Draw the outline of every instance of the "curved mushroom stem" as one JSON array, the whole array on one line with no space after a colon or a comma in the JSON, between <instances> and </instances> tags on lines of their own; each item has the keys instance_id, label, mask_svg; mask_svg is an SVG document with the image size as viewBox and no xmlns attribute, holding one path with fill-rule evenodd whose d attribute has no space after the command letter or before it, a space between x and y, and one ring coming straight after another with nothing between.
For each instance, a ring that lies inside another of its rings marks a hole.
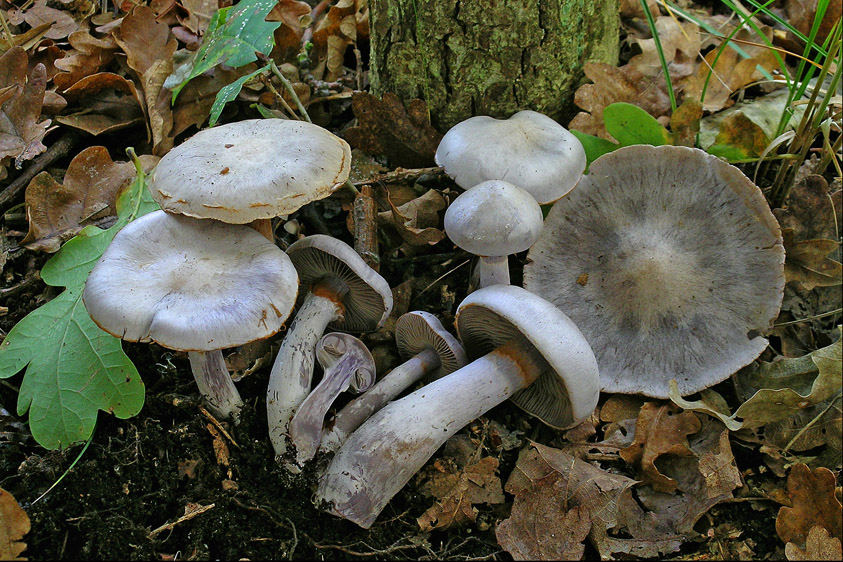
<instances>
[{"instance_id":1,"label":"curved mushroom stem","mask_svg":"<svg viewBox=\"0 0 843 562\"><path fill-rule=\"evenodd\" d=\"M287 450L288 426L297 409L310 392L314 363L314 350L317 342L324 332L328 324L343 317L344 309L340 303L336 293L343 293L342 289L332 292L326 288L330 283L313 286L295 317L288 332L282 342L270 374L266 403L269 434L276 456L283 455Z\"/></svg>"},{"instance_id":2,"label":"curved mushroom stem","mask_svg":"<svg viewBox=\"0 0 843 562\"><path fill-rule=\"evenodd\" d=\"M478 288L499 284L510 285L510 277L508 265L508 256L480 256L479 269L480 267L480 280Z\"/></svg>"},{"instance_id":3,"label":"curved mushroom stem","mask_svg":"<svg viewBox=\"0 0 843 562\"><path fill-rule=\"evenodd\" d=\"M482 414L532 383L546 367L546 362L535 349L520 336L464 367L415 391L407 396L389 404L375 414L355 431L338 451L319 481L317 497L331 503L331 512L354 522L364 528L369 528L386 504L427 461L451 435Z\"/></svg>"},{"instance_id":4,"label":"curved mushroom stem","mask_svg":"<svg viewBox=\"0 0 843 562\"><path fill-rule=\"evenodd\" d=\"M420 379L427 373L432 371L440 366L440 357L433 348L429 347L407 361L396 367L385 376L366 392L351 401L337 413L333 421L333 427L323 434L320 446L320 452L332 452L337 450L347 439L349 435L374 413L378 411L402 392Z\"/></svg>"},{"instance_id":5,"label":"curved mushroom stem","mask_svg":"<svg viewBox=\"0 0 843 562\"><path fill-rule=\"evenodd\" d=\"M236 422L240 410L244 404L225 364L221 349L206 352L189 351L188 355L193 375L200 393L206 401L212 413L221 420L231 418Z\"/></svg>"}]
</instances>

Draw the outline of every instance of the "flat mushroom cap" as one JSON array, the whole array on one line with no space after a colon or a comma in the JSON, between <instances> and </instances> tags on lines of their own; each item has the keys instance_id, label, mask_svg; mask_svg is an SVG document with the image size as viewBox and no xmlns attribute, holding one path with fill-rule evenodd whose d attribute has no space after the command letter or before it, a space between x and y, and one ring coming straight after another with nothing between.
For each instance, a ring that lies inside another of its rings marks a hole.
<instances>
[{"instance_id":1,"label":"flat mushroom cap","mask_svg":"<svg viewBox=\"0 0 843 562\"><path fill-rule=\"evenodd\" d=\"M468 358L462 346L457 339L444 328L436 316L430 313L422 311L412 311L404 314L397 320L395 327L396 344L401 358L408 359L420 353L427 348L433 348L439 357L441 364L435 371L430 372L427 376L432 380L440 378L462 367L468 363Z\"/></svg>"},{"instance_id":2,"label":"flat mushroom cap","mask_svg":"<svg viewBox=\"0 0 843 562\"><path fill-rule=\"evenodd\" d=\"M243 224L290 213L312 201L324 198L347 180L350 171L351 153L348 143L323 128L306 122L280 119L253 119L222 125L201 131L168 152L159 162L151 176L150 191L162 209L199 218L212 218L226 222Z\"/></svg>"},{"instance_id":3,"label":"flat mushroom cap","mask_svg":"<svg viewBox=\"0 0 843 562\"><path fill-rule=\"evenodd\" d=\"M548 215L542 235L530 251L524 273L524 287L551 301L575 321L592 345L598 360L603 391L668 398L670 379L676 379L681 396L713 386L755 359L768 344L762 336L779 313L784 287L784 253L780 229L761 191L738 169L698 149L668 146L631 146L603 156L591 164L590 172L571 195L555 204Z\"/></svg>"},{"instance_id":4,"label":"flat mushroom cap","mask_svg":"<svg viewBox=\"0 0 843 562\"><path fill-rule=\"evenodd\" d=\"M505 285L492 285L473 292L459 305L456 320L457 331L470 358L476 358L494 350L519 334L525 337L544 358L546 368L533 383L510 398L515 404L551 427L564 428L575 425L590 415L598 402L600 386L597 362L588 343L572 320L549 302L517 286Z\"/></svg>"},{"instance_id":5,"label":"flat mushroom cap","mask_svg":"<svg viewBox=\"0 0 843 562\"><path fill-rule=\"evenodd\" d=\"M476 255L485 256L504 256L528 249L538 237L542 229L543 219L541 207L527 191L505 181L499 180L489 180L478 184L462 193L448 206L444 218L445 231L451 240L459 247Z\"/></svg>"},{"instance_id":6,"label":"flat mushroom cap","mask_svg":"<svg viewBox=\"0 0 843 562\"><path fill-rule=\"evenodd\" d=\"M393 304L392 292L388 284L378 273L368 266L358 254L348 244L329 236L316 234L300 239L289 246L287 253L298 272L302 288L308 288L315 282L326 277L336 277L346 284L349 291L343 303L345 308L344 320L332 322L329 326L334 329L349 332L363 332L375 330L383 324L391 312ZM303 301L308 291L301 290L298 301Z\"/></svg>"},{"instance_id":7,"label":"flat mushroom cap","mask_svg":"<svg viewBox=\"0 0 843 562\"><path fill-rule=\"evenodd\" d=\"M128 341L155 342L167 348L186 351L207 351L232 347L270 336L280 330L295 304L298 287L298 278L294 267L284 252L250 227L170 214L159 210L138 218L119 231L89 275L83 294L83 301L93 321L107 332Z\"/></svg>"},{"instance_id":8,"label":"flat mushroom cap","mask_svg":"<svg viewBox=\"0 0 843 562\"><path fill-rule=\"evenodd\" d=\"M441 140L434 159L458 185L465 189L487 180L496 179L508 181L531 193L540 204L550 203L564 196L577 184L586 166L586 155L581 143L575 136L548 116L534 111L523 110L504 120L483 116L472 117L452 127Z\"/></svg>"}]
</instances>

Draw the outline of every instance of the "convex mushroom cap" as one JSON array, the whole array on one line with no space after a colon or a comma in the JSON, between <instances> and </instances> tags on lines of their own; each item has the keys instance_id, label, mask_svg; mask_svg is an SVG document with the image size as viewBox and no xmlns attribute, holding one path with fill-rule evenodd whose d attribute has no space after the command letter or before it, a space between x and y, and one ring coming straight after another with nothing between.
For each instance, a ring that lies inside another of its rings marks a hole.
<instances>
[{"instance_id":1,"label":"convex mushroom cap","mask_svg":"<svg viewBox=\"0 0 843 562\"><path fill-rule=\"evenodd\" d=\"M432 368L424 373L432 379L438 379L462 367L469 361L461 343L451 333L447 331L436 316L428 312L422 311L412 311L404 314L398 319L395 325L395 332L396 346L401 357L406 360L418 355L428 349L432 349L436 354L439 364L436 368Z\"/></svg>"},{"instance_id":2,"label":"convex mushroom cap","mask_svg":"<svg viewBox=\"0 0 843 562\"><path fill-rule=\"evenodd\" d=\"M676 379L681 396L713 386L755 359L768 344L762 337L778 314L784 289L784 253L780 229L761 191L738 169L698 149L668 146L631 146L597 158L575 191L555 204L548 215L542 235L530 251L524 273L524 287L554 303L577 323L597 355L603 391L668 398L670 379Z\"/></svg>"},{"instance_id":3,"label":"convex mushroom cap","mask_svg":"<svg viewBox=\"0 0 843 562\"><path fill-rule=\"evenodd\" d=\"M586 155L581 143L575 136L548 116L534 111L523 110L504 120L483 116L472 117L452 127L441 140L434 159L460 187L467 189L487 180L505 180L526 190L541 204L550 203L562 197L575 187L586 167Z\"/></svg>"},{"instance_id":4,"label":"convex mushroom cap","mask_svg":"<svg viewBox=\"0 0 843 562\"><path fill-rule=\"evenodd\" d=\"M280 119L253 119L218 126L201 131L167 153L160 161L151 175L150 192L162 209L199 218L211 218L226 222L243 224L291 213L308 203L326 197L347 180L350 171L351 155L349 144L321 127L305 122Z\"/></svg>"}]
</instances>

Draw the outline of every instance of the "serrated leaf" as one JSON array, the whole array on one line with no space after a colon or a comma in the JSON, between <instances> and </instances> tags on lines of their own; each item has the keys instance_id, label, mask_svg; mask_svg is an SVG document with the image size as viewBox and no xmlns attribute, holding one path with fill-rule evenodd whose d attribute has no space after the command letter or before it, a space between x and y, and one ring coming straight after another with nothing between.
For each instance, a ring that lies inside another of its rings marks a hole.
<instances>
[{"instance_id":1,"label":"serrated leaf","mask_svg":"<svg viewBox=\"0 0 843 562\"><path fill-rule=\"evenodd\" d=\"M118 222L106 231L90 225L64 245L42 268L41 277L48 285L66 287L65 291L45 305L31 312L10 331L0 346L0 378L9 378L26 367L17 406L19 416L29 411L30 429L35 440L47 449L61 448L89 438L93 430L98 410L109 411L119 418L127 418L139 413L144 401L144 386L136 368L123 352L120 340L101 330L90 318L81 300L82 290L89 273L119 229L135 218L157 208L148 191L142 170L138 168L138 177L117 199Z\"/></svg>"},{"instance_id":2,"label":"serrated leaf","mask_svg":"<svg viewBox=\"0 0 843 562\"><path fill-rule=\"evenodd\" d=\"M209 123L209 127L213 127L216 123L226 103L234 100L240 92L244 84L269 68L269 64L251 73L242 77L220 89L216 96L215 100L210 111Z\"/></svg>"},{"instance_id":3,"label":"serrated leaf","mask_svg":"<svg viewBox=\"0 0 843 562\"><path fill-rule=\"evenodd\" d=\"M595 160L601 156L615 150L621 146L608 140L587 134L577 130L569 131L576 136L583 146L585 150L587 158L587 162L589 165Z\"/></svg>"},{"instance_id":4,"label":"serrated leaf","mask_svg":"<svg viewBox=\"0 0 843 562\"><path fill-rule=\"evenodd\" d=\"M256 51L268 56L274 44L273 34L282 22L266 22L265 18L276 4L278 0L242 0L235 6L218 10L212 18L207 31L193 61L193 65L186 79L173 89L172 103L174 103L180 91L189 81L216 66L223 63L236 68L257 60Z\"/></svg>"},{"instance_id":5,"label":"serrated leaf","mask_svg":"<svg viewBox=\"0 0 843 562\"><path fill-rule=\"evenodd\" d=\"M658 146L672 143L670 133L657 120L644 110L637 106L629 103L620 102L611 104L604 109L603 114L604 123L607 130L622 146L626 146L638 144L646 144Z\"/></svg>"}]
</instances>

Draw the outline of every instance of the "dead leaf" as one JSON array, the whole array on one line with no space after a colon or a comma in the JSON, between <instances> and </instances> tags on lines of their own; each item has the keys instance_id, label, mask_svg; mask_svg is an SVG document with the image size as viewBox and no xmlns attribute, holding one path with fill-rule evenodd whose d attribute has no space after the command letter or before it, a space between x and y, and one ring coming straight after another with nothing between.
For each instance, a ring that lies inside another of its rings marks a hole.
<instances>
[{"instance_id":1,"label":"dead leaf","mask_svg":"<svg viewBox=\"0 0 843 562\"><path fill-rule=\"evenodd\" d=\"M499 545L516 560L581 560L585 549L584 541L591 528L591 519L584 508L576 506L567 511L554 495L538 486L536 490L523 493L515 498L510 518L500 522L496 528L495 533Z\"/></svg>"},{"instance_id":2,"label":"dead leaf","mask_svg":"<svg viewBox=\"0 0 843 562\"><path fill-rule=\"evenodd\" d=\"M680 412L674 405L667 403L648 402L643 405L637 420L634 443L620 452L620 456L627 462L635 466L642 480L652 486L654 490L669 493L676 489L676 481L660 472L655 463L661 455L690 456L694 455L688 445L687 436L700 431L701 421L692 412Z\"/></svg>"},{"instance_id":3,"label":"dead leaf","mask_svg":"<svg viewBox=\"0 0 843 562\"><path fill-rule=\"evenodd\" d=\"M662 50L675 91L681 91L687 78L693 74L697 69L701 43L699 27L691 22L680 23L676 18L669 16L657 16L655 20L655 25L660 41ZM642 52L630 58L628 63L629 67L647 77L664 76L660 57L653 38L647 39L632 39L630 42L638 45Z\"/></svg>"},{"instance_id":4,"label":"dead leaf","mask_svg":"<svg viewBox=\"0 0 843 562\"><path fill-rule=\"evenodd\" d=\"M806 36L810 35L819 3L814 0L785 0L783 4L788 23L792 25ZM830 0L824 17L821 21L814 41L818 44L823 44L837 19L832 15L843 13L843 2L839 0ZM805 43L800 41L796 44L801 48ZM788 34L794 42L792 34Z\"/></svg>"},{"instance_id":5,"label":"dead leaf","mask_svg":"<svg viewBox=\"0 0 843 562\"><path fill-rule=\"evenodd\" d=\"M843 265L838 261L827 256L832 253L836 254L840 246L835 240L827 239L818 239L794 241L794 235L792 229L783 229L782 233L786 253L785 272L787 282L797 282L806 290L810 291L816 287L835 286L843 283Z\"/></svg>"},{"instance_id":6,"label":"dead leaf","mask_svg":"<svg viewBox=\"0 0 843 562\"><path fill-rule=\"evenodd\" d=\"M119 48L111 35L101 38L94 38L88 30L81 29L70 34L68 41L73 49L63 58L56 61L55 65L61 72L52 78L59 94L83 78L97 73L108 65L114 58L114 52Z\"/></svg>"},{"instance_id":7,"label":"dead leaf","mask_svg":"<svg viewBox=\"0 0 843 562\"><path fill-rule=\"evenodd\" d=\"M440 193L434 189L430 189L423 195L398 207L393 204L387 191L387 200L392 210L378 213L378 223L383 224L388 224L394 227L401 237L403 241L412 246L433 245L444 239L445 233L437 227L440 221L439 212L447 207L447 203Z\"/></svg>"},{"instance_id":8,"label":"dead leaf","mask_svg":"<svg viewBox=\"0 0 843 562\"><path fill-rule=\"evenodd\" d=\"M201 36L206 32L211 18L220 6L218 0L180 0L180 4L187 12L187 16L183 16L177 14L178 21L185 27L195 34Z\"/></svg>"},{"instance_id":9,"label":"dead leaf","mask_svg":"<svg viewBox=\"0 0 843 562\"><path fill-rule=\"evenodd\" d=\"M841 540L830 536L828 532L824 527L818 526L813 526L809 532L806 541L805 548L801 548L793 542L787 542L785 549L785 554L788 560L797 561L839 561L843 555L843 547L841 547Z\"/></svg>"},{"instance_id":10,"label":"dead leaf","mask_svg":"<svg viewBox=\"0 0 843 562\"><path fill-rule=\"evenodd\" d=\"M266 17L267 21L279 21L283 23L274 32L275 45L270 56L275 60L283 62L293 60L301 50L301 41L304 31L311 23L311 6L305 2L297 0L280 0L272 9Z\"/></svg>"},{"instance_id":11,"label":"dead leaf","mask_svg":"<svg viewBox=\"0 0 843 562\"><path fill-rule=\"evenodd\" d=\"M692 147L696 146L696 137L700 130L700 121L702 117L703 111L701 103L694 98L688 97L682 103L673 113L670 118L670 125L673 144L677 146L687 146Z\"/></svg>"},{"instance_id":12,"label":"dead leaf","mask_svg":"<svg viewBox=\"0 0 843 562\"><path fill-rule=\"evenodd\" d=\"M827 530L830 536L839 540L843 534L843 507L835 495L836 480L834 474L826 468L819 468L812 470L805 464L800 463L793 466L787 479L787 491L792 503L792 507L783 507L779 509L776 521L776 530L780 538L786 543L794 543L799 546L805 545L810 531L815 526L819 526Z\"/></svg>"},{"instance_id":13,"label":"dead leaf","mask_svg":"<svg viewBox=\"0 0 843 562\"><path fill-rule=\"evenodd\" d=\"M33 178L26 189L25 198L29 227L29 231L21 243L31 250L54 252L58 250L63 242L72 237L93 219L116 215L115 205L117 194L137 176L134 164L130 162L113 162L106 148L100 145L88 148L77 154L69 164L62 184L58 183L48 172L42 172ZM145 170L150 171L158 161L157 157L145 155L139 158Z\"/></svg>"},{"instance_id":14,"label":"dead leaf","mask_svg":"<svg viewBox=\"0 0 843 562\"><path fill-rule=\"evenodd\" d=\"M230 454L229 449L220 431L219 431L213 424L210 423L206 424L206 428L213 438L213 442L212 445L217 463L221 466L228 467Z\"/></svg>"},{"instance_id":15,"label":"dead leaf","mask_svg":"<svg viewBox=\"0 0 843 562\"><path fill-rule=\"evenodd\" d=\"M719 154L717 150L729 150L728 157L733 158L753 158L761 156L771 142L763 130L742 112L738 111L729 115L721 121L719 132L715 138L714 144L707 149L713 154Z\"/></svg>"},{"instance_id":16,"label":"dead leaf","mask_svg":"<svg viewBox=\"0 0 843 562\"><path fill-rule=\"evenodd\" d=\"M18 504L14 497L8 492L0 487L0 560L27 560L19 556L28 546L20 540L30 531L30 520L27 514Z\"/></svg>"},{"instance_id":17,"label":"dead leaf","mask_svg":"<svg viewBox=\"0 0 843 562\"><path fill-rule=\"evenodd\" d=\"M369 154L386 156L394 167L418 168L433 165L435 152L442 135L431 126L425 102L417 99L411 100L405 107L396 95L388 92L384 94L382 100L366 92L359 91L352 94L352 107L359 124L347 130L344 136L352 147L361 149Z\"/></svg>"},{"instance_id":18,"label":"dead leaf","mask_svg":"<svg viewBox=\"0 0 843 562\"><path fill-rule=\"evenodd\" d=\"M28 52L34 47L40 43L52 26L48 23L39 25L19 34L12 36L12 45L5 41L0 42L0 54L4 53L12 47L21 47Z\"/></svg>"},{"instance_id":19,"label":"dead leaf","mask_svg":"<svg viewBox=\"0 0 843 562\"><path fill-rule=\"evenodd\" d=\"M840 464L840 457L843 450L843 416L841 416L841 396L838 394L831 404L824 402L806 407L790 417L780 421L767 424L764 428L764 440L781 449L789 446L787 450L796 452L805 451L827 445L836 458L835 467Z\"/></svg>"},{"instance_id":20,"label":"dead leaf","mask_svg":"<svg viewBox=\"0 0 843 562\"><path fill-rule=\"evenodd\" d=\"M195 459L188 459L182 460L177 462L177 470L179 479L186 477L189 479L193 479L196 475L195 473L200 461Z\"/></svg>"},{"instance_id":21,"label":"dead leaf","mask_svg":"<svg viewBox=\"0 0 843 562\"><path fill-rule=\"evenodd\" d=\"M783 230L792 230L794 240L823 239L837 239L843 232L843 211L841 203L840 191L832 193L825 178L810 171L800 173L792 188L783 208L772 209L774 214Z\"/></svg>"},{"instance_id":22,"label":"dead leaf","mask_svg":"<svg viewBox=\"0 0 843 562\"><path fill-rule=\"evenodd\" d=\"M73 112L56 117L56 121L65 125L83 130L95 136L101 134L113 132L145 122L141 102L141 96L133 82L113 73L102 72L82 78L63 92Z\"/></svg>"},{"instance_id":23,"label":"dead leaf","mask_svg":"<svg viewBox=\"0 0 843 562\"><path fill-rule=\"evenodd\" d=\"M33 28L43 25L48 25L49 29L44 36L50 39L63 39L78 29L79 25L68 12L48 7L48 0L36 0L24 10L13 8L8 11L8 16L10 23L17 25L24 22Z\"/></svg>"},{"instance_id":24,"label":"dead leaf","mask_svg":"<svg viewBox=\"0 0 843 562\"><path fill-rule=\"evenodd\" d=\"M320 64L325 66L326 72L322 78L326 81L337 80L341 74L346 48L358 39L368 37L368 6L366 0L338 0L315 25L313 35L314 51L311 56L317 58Z\"/></svg>"}]
</instances>

